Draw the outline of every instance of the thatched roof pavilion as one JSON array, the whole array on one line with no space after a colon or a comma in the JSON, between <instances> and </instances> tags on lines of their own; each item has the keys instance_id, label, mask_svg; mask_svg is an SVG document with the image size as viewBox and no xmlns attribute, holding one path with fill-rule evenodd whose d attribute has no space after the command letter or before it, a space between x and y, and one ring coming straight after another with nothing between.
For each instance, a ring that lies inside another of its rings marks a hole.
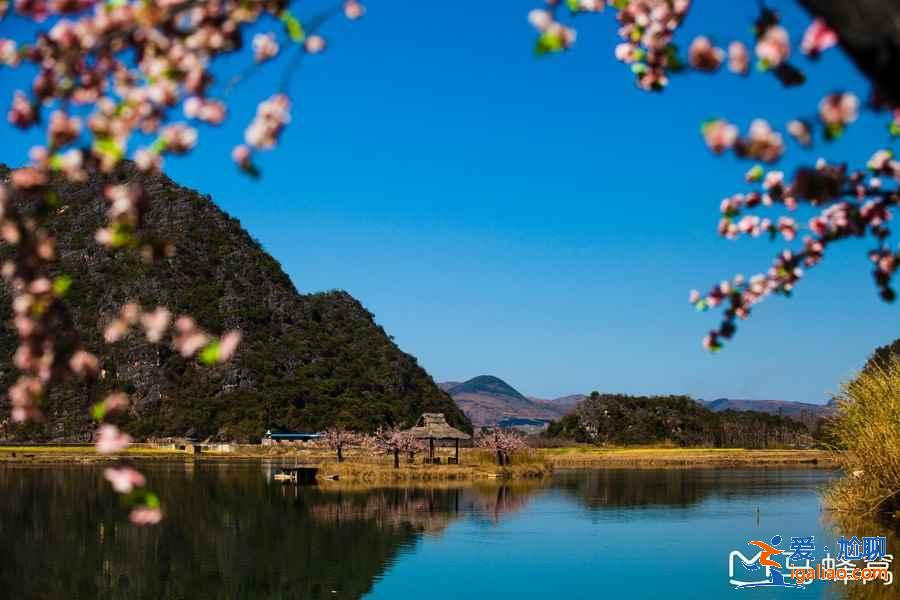
<instances>
[{"instance_id":1,"label":"thatched roof pavilion","mask_svg":"<svg viewBox=\"0 0 900 600\"><path fill-rule=\"evenodd\" d=\"M454 461L457 465L459 461L459 441L471 439L470 435L451 426L447 422L444 413L423 413L416 425L409 430L416 439L425 440L429 440L429 462L434 462L434 444L435 440L455 440L455 456Z\"/></svg>"}]
</instances>

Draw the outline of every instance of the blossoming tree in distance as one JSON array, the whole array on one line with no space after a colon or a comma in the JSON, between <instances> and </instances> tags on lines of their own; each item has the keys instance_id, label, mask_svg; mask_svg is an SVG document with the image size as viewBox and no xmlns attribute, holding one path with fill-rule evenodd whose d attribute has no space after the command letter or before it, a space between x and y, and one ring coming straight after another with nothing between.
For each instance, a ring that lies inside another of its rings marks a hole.
<instances>
[{"instance_id":1,"label":"blossoming tree in distance","mask_svg":"<svg viewBox=\"0 0 900 600\"><path fill-rule=\"evenodd\" d=\"M396 427L380 427L371 439L371 444L376 453L384 455L393 455L394 468L399 468L399 458L401 454L407 454L411 461L415 454L423 450L423 445L409 430L402 430Z\"/></svg>"},{"instance_id":2,"label":"blossoming tree in distance","mask_svg":"<svg viewBox=\"0 0 900 600\"><path fill-rule=\"evenodd\" d=\"M897 295L890 282L900 263L900 252L890 240L889 224L899 200L900 163L890 147L876 147L853 167L820 159L816 164L798 168L791 177L769 165L779 162L786 150L785 136L767 120L757 118L743 135L738 126L723 119L711 119L701 126L702 135L709 149L718 155L728 152L754 162L744 177L751 190L728 195L721 203L720 235L732 240L744 236L780 239L789 244L777 254L769 269L746 279L741 274L713 286L706 294L692 290L689 301L699 310L722 309L721 323L704 337L703 345L714 352L735 333L737 319L746 319L754 305L774 293L789 296L806 271L820 263L831 244L850 238L868 237L872 243L868 255L880 297L891 303ZM735 39L720 47L706 35L691 40L686 57L680 56L674 38L692 6L690 0L547 0L545 7L532 10L527 17L538 33L535 49L538 54L562 52L573 46L577 32L566 23L579 15L610 10L618 20L620 41L613 53L630 68L640 89L661 93L670 83L670 75L688 69L712 74L724 66L735 75L747 76L755 59L757 71L775 76L784 86L802 85L806 77L792 61L796 45L774 11L762 5L752 29L752 39ZM857 0L850 2L822 0L799 0L814 16L807 29L799 36L801 53L812 59L839 43L874 85L866 105L872 110L886 114L886 127L892 140L900 135L900 5L893 0ZM862 103L853 92L828 90L819 102L815 119L793 119L783 129L798 145L810 147L818 136L827 142L836 140L857 118ZM801 204L815 207L819 212L803 225L791 215ZM768 208L773 216L755 214Z\"/></svg>"},{"instance_id":3,"label":"blossoming tree in distance","mask_svg":"<svg viewBox=\"0 0 900 600\"><path fill-rule=\"evenodd\" d=\"M497 464L501 466L510 464L510 456L515 453L523 450L527 447L522 436L513 431L496 428L489 431L482 433L475 438L475 446L481 448L489 450L496 454Z\"/></svg>"},{"instance_id":4,"label":"blossoming tree in distance","mask_svg":"<svg viewBox=\"0 0 900 600\"><path fill-rule=\"evenodd\" d=\"M160 171L165 156L188 154L199 141L195 122L219 125L229 112L210 68L219 57L250 47L249 69L261 68L282 50L294 53L281 90L267 91L231 158L246 174L258 175L253 153L273 148L290 120L290 75L305 56L324 52L327 41L317 32L326 21L341 14L354 21L365 12L359 1L348 0L302 22L286 0L16 0L13 4L0 0L0 18L9 20L7 31L37 31L22 40L0 38L0 68L30 67L35 71L30 90L15 91L6 118L20 129L44 127L47 143L30 149L28 165L12 171L8 181L0 182L0 238L15 249L13 257L2 264L2 274L13 294L14 325L21 342L13 360L22 375L8 393L14 423L41 418L41 403L52 384L67 378L93 378L99 373L98 358L81 345L64 299L72 281L66 274L51 276L57 256L55 243L44 222L56 202L52 184L64 180L79 182L96 173L109 173L129 157L143 175ZM114 344L137 329L152 343L168 343L178 352L210 366L230 360L240 342L240 333L234 330L218 337L201 330L189 315L173 316L166 307L145 308L129 302L105 327L105 341ZM103 192L109 203L106 225L94 233L96 242L111 252L137 252L147 262L178 250L143 233L141 226L144 213L153 201L138 176L125 183L107 185ZM158 498L145 488L146 478L131 467L117 466L104 471L114 490L126 496L134 524L155 524L162 516ZM115 414L127 409L128 397L118 392L92 407L92 415L99 425L95 438L98 453L121 453L132 439L114 425ZM269 23L273 31L248 38L249 25ZM241 73L228 83L229 87L240 81ZM24 20L37 23L37 28L23 25Z\"/></svg>"}]
</instances>

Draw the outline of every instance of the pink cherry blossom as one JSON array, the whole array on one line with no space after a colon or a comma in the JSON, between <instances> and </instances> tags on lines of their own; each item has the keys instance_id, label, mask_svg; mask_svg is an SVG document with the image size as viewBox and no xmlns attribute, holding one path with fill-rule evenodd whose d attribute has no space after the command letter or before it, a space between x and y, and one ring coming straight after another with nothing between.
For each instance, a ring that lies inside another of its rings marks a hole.
<instances>
[{"instance_id":1,"label":"pink cherry blossom","mask_svg":"<svg viewBox=\"0 0 900 600\"><path fill-rule=\"evenodd\" d=\"M121 392L116 392L108 395L102 403L104 414L111 413L123 410L128 407L129 403L128 396Z\"/></svg>"},{"instance_id":2,"label":"pink cherry blossom","mask_svg":"<svg viewBox=\"0 0 900 600\"><path fill-rule=\"evenodd\" d=\"M762 62L766 68L774 68L785 62L790 57L790 45L788 31L779 25L774 25L767 28L757 41L756 50L756 55Z\"/></svg>"},{"instance_id":3,"label":"pink cherry blossom","mask_svg":"<svg viewBox=\"0 0 900 600\"><path fill-rule=\"evenodd\" d=\"M266 33L264 34L256 34L253 39L252 46L254 53L254 60L258 63L264 62L271 59L277 55L279 51L279 46L273 33Z\"/></svg>"},{"instance_id":4,"label":"pink cherry blossom","mask_svg":"<svg viewBox=\"0 0 900 600\"><path fill-rule=\"evenodd\" d=\"M696 69L709 72L716 71L720 66L725 56L724 51L720 48L713 46L712 42L706 36L699 36L694 39L689 48L689 64Z\"/></svg>"},{"instance_id":5,"label":"pink cherry blossom","mask_svg":"<svg viewBox=\"0 0 900 600\"><path fill-rule=\"evenodd\" d=\"M251 165L251 153L250 148L246 145L242 144L237 146L232 150L231 157L234 162L241 168L247 170Z\"/></svg>"},{"instance_id":6,"label":"pink cherry blossom","mask_svg":"<svg viewBox=\"0 0 900 600\"><path fill-rule=\"evenodd\" d=\"M787 126L788 133L799 143L804 146L810 146L812 143L812 134L810 125L804 121L795 119L790 121Z\"/></svg>"},{"instance_id":7,"label":"pink cherry blossom","mask_svg":"<svg viewBox=\"0 0 900 600\"><path fill-rule=\"evenodd\" d=\"M240 342L241 338L241 333L238 331L230 331L221 337L218 358L219 362L227 362L232 357Z\"/></svg>"},{"instance_id":8,"label":"pink cherry blossom","mask_svg":"<svg viewBox=\"0 0 900 600\"><path fill-rule=\"evenodd\" d=\"M552 15L547 10L533 9L528 14L528 22L540 32L546 31L554 22Z\"/></svg>"},{"instance_id":9,"label":"pink cherry blossom","mask_svg":"<svg viewBox=\"0 0 900 600\"><path fill-rule=\"evenodd\" d=\"M290 102L287 96L283 94L276 94L258 105L255 118L245 132L245 142L251 147L261 149L268 149L273 147L284 128L290 121Z\"/></svg>"},{"instance_id":10,"label":"pink cherry blossom","mask_svg":"<svg viewBox=\"0 0 900 600\"><path fill-rule=\"evenodd\" d=\"M351 20L355 20L361 18L365 12L365 7L361 3L356 0L347 0L344 4L343 8L345 17Z\"/></svg>"},{"instance_id":11,"label":"pink cherry blossom","mask_svg":"<svg viewBox=\"0 0 900 600\"><path fill-rule=\"evenodd\" d=\"M79 376L94 375L98 372L99 366L99 362L96 356L84 350L77 350L72 356L69 363L72 372Z\"/></svg>"},{"instance_id":12,"label":"pink cherry blossom","mask_svg":"<svg viewBox=\"0 0 900 600\"><path fill-rule=\"evenodd\" d=\"M318 35L311 35L306 38L304 46L307 53L312 54L317 54L323 52L326 47L326 42L324 38Z\"/></svg>"},{"instance_id":13,"label":"pink cherry blossom","mask_svg":"<svg viewBox=\"0 0 900 600\"><path fill-rule=\"evenodd\" d=\"M702 129L703 136L708 147L714 152L718 154L733 147L737 140L739 133L737 127L721 119L717 119L705 123Z\"/></svg>"},{"instance_id":14,"label":"pink cherry blossom","mask_svg":"<svg viewBox=\"0 0 900 600\"><path fill-rule=\"evenodd\" d=\"M15 67L19 64L20 58L17 44L14 40L6 39L0 39L0 65L5 65L11 67Z\"/></svg>"},{"instance_id":15,"label":"pink cherry blossom","mask_svg":"<svg viewBox=\"0 0 900 600\"><path fill-rule=\"evenodd\" d=\"M126 448L132 441L130 436L120 431L115 425L109 424L102 424L97 431L96 446L97 451L102 454L111 454L120 452Z\"/></svg>"},{"instance_id":16,"label":"pink cherry blossom","mask_svg":"<svg viewBox=\"0 0 900 600\"><path fill-rule=\"evenodd\" d=\"M13 125L19 128L26 128L32 125L36 119L36 113L33 105L22 92L17 90L14 94L13 101L7 117L9 122Z\"/></svg>"},{"instance_id":17,"label":"pink cherry blossom","mask_svg":"<svg viewBox=\"0 0 900 600\"><path fill-rule=\"evenodd\" d=\"M835 93L827 96L820 101L819 106L819 118L827 127L840 129L853 122L858 118L859 101L855 94L849 93Z\"/></svg>"},{"instance_id":18,"label":"pink cherry blossom","mask_svg":"<svg viewBox=\"0 0 900 600\"><path fill-rule=\"evenodd\" d=\"M146 479L141 473L134 469L127 467L121 468L105 468L104 473L105 480L109 481L113 490L120 494L128 494L132 492L135 487L143 487L146 483Z\"/></svg>"},{"instance_id":19,"label":"pink cherry blossom","mask_svg":"<svg viewBox=\"0 0 900 600\"><path fill-rule=\"evenodd\" d=\"M132 524L140 526L147 525L154 525L159 523L162 519L162 512L159 508L141 507L136 507L130 512L129 519Z\"/></svg>"},{"instance_id":20,"label":"pink cherry blossom","mask_svg":"<svg viewBox=\"0 0 900 600\"><path fill-rule=\"evenodd\" d=\"M749 69L749 52L746 46L742 43L738 41L732 41L728 47L728 52L729 70L734 73L742 75L747 73Z\"/></svg>"},{"instance_id":21,"label":"pink cherry blossom","mask_svg":"<svg viewBox=\"0 0 900 600\"><path fill-rule=\"evenodd\" d=\"M184 113L186 117L197 119L215 125L222 123L225 120L226 112L225 104L220 101L196 96L193 96L184 101Z\"/></svg>"},{"instance_id":22,"label":"pink cherry blossom","mask_svg":"<svg viewBox=\"0 0 900 600\"><path fill-rule=\"evenodd\" d=\"M172 316L170 311L164 307L158 306L153 312L145 313L140 317L140 321L148 341L155 343L159 342L168 329Z\"/></svg>"},{"instance_id":23,"label":"pink cherry blossom","mask_svg":"<svg viewBox=\"0 0 900 600\"><path fill-rule=\"evenodd\" d=\"M820 18L816 18L805 30L801 44L801 48L804 53L813 57L816 57L829 48L835 46L838 42L837 34L831 29L827 25L824 20Z\"/></svg>"}]
</instances>

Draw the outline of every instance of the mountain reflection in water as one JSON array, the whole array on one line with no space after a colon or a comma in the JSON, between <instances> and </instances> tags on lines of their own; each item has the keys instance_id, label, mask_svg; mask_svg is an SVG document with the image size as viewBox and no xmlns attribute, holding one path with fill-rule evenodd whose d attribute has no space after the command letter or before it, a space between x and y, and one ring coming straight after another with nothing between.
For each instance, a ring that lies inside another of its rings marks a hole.
<instances>
[{"instance_id":1,"label":"mountain reflection in water","mask_svg":"<svg viewBox=\"0 0 900 600\"><path fill-rule=\"evenodd\" d=\"M202 462L146 465L145 472L164 501L166 517L158 527L136 528L126 523L124 510L103 480L101 466L0 467L0 599L162 599L411 598L422 585L434 585L429 594L433 599L463 597L467 589L480 590L475 596L541 598L559 588L562 597L595 598L604 588L616 597L617 579L603 581L595 569L615 566L617 528L635 532L639 524L655 522L661 549L655 561L692 547L687 539L681 549L665 530L697 518L696 533L713 530L722 538L706 569L718 577L707 582L711 589L731 592L721 575L729 547L746 542L744 533L708 525L724 519L723 506L738 507L742 528L754 528L752 507L763 505L763 515L803 499L804 530L821 526L816 491L831 475L817 470L658 470L626 469L558 472L551 481L535 484L366 488L333 482L315 487L284 485L270 481L271 465ZM648 587L630 592L632 598L654 597ZM540 557L533 569L528 565L531 556ZM682 597L670 587L668 598Z\"/></svg>"}]
</instances>

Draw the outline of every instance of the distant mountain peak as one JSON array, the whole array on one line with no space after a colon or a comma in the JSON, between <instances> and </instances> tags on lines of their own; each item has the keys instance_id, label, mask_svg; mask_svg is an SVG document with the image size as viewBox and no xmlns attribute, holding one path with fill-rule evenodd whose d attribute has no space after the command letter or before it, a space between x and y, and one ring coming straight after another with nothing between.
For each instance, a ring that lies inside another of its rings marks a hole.
<instances>
[{"instance_id":1,"label":"distant mountain peak","mask_svg":"<svg viewBox=\"0 0 900 600\"><path fill-rule=\"evenodd\" d=\"M452 395L467 393L470 394L484 394L496 396L506 396L516 398L525 401L529 401L526 397L503 380L495 376L489 375L480 375L454 386L447 391Z\"/></svg>"}]
</instances>

